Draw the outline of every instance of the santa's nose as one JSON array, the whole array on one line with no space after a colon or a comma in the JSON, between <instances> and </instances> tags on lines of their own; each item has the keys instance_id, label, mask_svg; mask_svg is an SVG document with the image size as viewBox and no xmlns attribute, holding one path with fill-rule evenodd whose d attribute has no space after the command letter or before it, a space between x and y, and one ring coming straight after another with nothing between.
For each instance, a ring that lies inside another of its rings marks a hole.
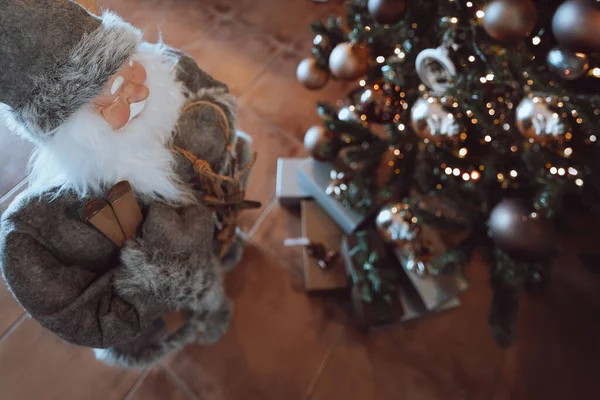
<instances>
[{"instance_id":1,"label":"santa's nose","mask_svg":"<svg viewBox=\"0 0 600 400\"><path fill-rule=\"evenodd\" d=\"M149 90L146 86L142 85L138 85L133 83L127 83L123 88L120 96L125 98L129 104L138 102L146 100L149 96Z\"/></svg>"}]
</instances>

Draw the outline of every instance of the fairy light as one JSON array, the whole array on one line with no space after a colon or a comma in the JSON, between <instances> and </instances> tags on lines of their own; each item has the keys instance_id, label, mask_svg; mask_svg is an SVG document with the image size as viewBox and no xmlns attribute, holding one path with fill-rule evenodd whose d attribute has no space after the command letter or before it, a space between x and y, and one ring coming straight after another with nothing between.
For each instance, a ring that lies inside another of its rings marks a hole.
<instances>
[{"instance_id":1,"label":"fairy light","mask_svg":"<svg viewBox=\"0 0 600 400\"><path fill-rule=\"evenodd\" d=\"M583 119L581 118L577 118L576 122L579 124L582 124L583 123Z\"/></svg>"},{"instance_id":2,"label":"fairy light","mask_svg":"<svg viewBox=\"0 0 600 400\"><path fill-rule=\"evenodd\" d=\"M575 176L579 175L578 174L578 171L574 168L573 167L569 167L568 170L569 174Z\"/></svg>"},{"instance_id":3,"label":"fairy light","mask_svg":"<svg viewBox=\"0 0 600 400\"><path fill-rule=\"evenodd\" d=\"M476 58L472 55L468 57L468 61L472 63L475 62Z\"/></svg>"},{"instance_id":4,"label":"fairy light","mask_svg":"<svg viewBox=\"0 0 600 400\"><path fill-rule=\"evenodd\" d=\"M576 184L576 185L580 187L584 185L584 181L582 179L578 178L578 180L577 178L575 182Z\"/></svg>"},{"instance_id":5,"label":"fairy light","mask_svg":"<svg viewBox=\"0 0 600 400\"><path fill-rule=\"evenodd\" d=\"M356 107L353 105L351 105L347 108L351 111L355 111Z\"/></svg>"},{"instance_id":6,"label":"fairy light","mask_svg":"<svg viewBox=\"0 0 600 400\"><path fill-rule=\"evenodd\" d=\"M507 122L507 124L504 124L503 129L506 131L510 130L510 126Z\"/></svg>"},{"instance_id":7,"label":"fairy light","mask_svg":"<svg viewBox=\"0 0 600 400\"><path fill-rule=\"evenodd\" d=\"M460 174L460 170L457 168L456 167L453 171L453 175L455 176L459 176Z\"/></svg>"},{"instance_id":8,"label":"fairy light","mask_svg":"<svg viewBox=\"0 0 600 400\"><path fill-rule=\"evenodd\" d=\"M378 56L376 59L377 62L381 64L385 62L385 57L381 56Z\"/></svg>"},{"instance_id":9,"label":"fairy light","mask_svg":"<svg viewBox=\"0 0 600 400\"><path fill-rule=\"evenodd\" d=\"M359 85L363 87L366 85L366 81L364 80L360 80Z\"/></svg>"},{"instance_id":10,"label":"fairy light","mask_svg":"<svg viewBox=\"0 0 600 400\"><path fill-rule=\"evenodd\" d=\"M493 81L494 79L494 74L492 73L490 73L486 75L486 80L489 81Z\"/></svg>"},{"instance_id":11,"label":"fairy light","mask_svg":"<svg viewBox=\"0 0 600 400\"><path fill-rule=\"evenodd\" d=\"M541 38L538 36L536 36L532 38L532 41L533 45L537 46L538 45L541 43Z\"/></svg>"},{"instance_id":12,"label":"fairy light","mask_svg":"<svg viewBox=\"0 0 600 400\"><path fill-rule=\"evenodd\" d=\"M591 135L589 138L590 141L592 142L596 142L597 138L595 135Z\"/></svg>"},{"instance_id":13,"label":"fairy light","mask_svg":"<svg viewBox=\"0 0 600 400\"><path fill-rule=\"evenodd\" d=\"M566 171L564 168L559 168L558 171L558 175L563 176L565 175Z\"/></svg>"},{"instance_id":14,"label":"fairy light","mask_svg":"<svg viewBox=\"0 0 600 400\"><path fill-rule=\"evenodd\" d=\"M480 10L476 12L476 16L481 19L482 18L484 18L485 14L486 13L482 10Z\"/></svg>"},{"instance_id":15,"label":"fairy light","mask_svg":"<svg viewBox=\"0 0 600 400\"><path fill-rule=\"evenodd\" d=\"M550 173L554 175L557 174L558 171L556 167L551 167L550 169Z\"/></svg>"},{"instance_id":16,"label":"fairy light","mask_svg":"<svg viewBox=\"0 0 600 400\"><path fill-rule=\"evenodd\" d=\"M479 172L475 171L474 170L471 174L471 179L476 180L477 180L481 177L480 176Z\"/></svg>"},{"instance_id":17,"label":"fairy light","mask_svg":"<svg viewBox=\"0 0 600 400\"><path fill-rule=\"evenodd\" d=\"M473 116L473 112L471 110L467 110L466 113L469 118L471 118Z\"/></svg>"},{"instance_id":18,"label":"fairy light","mask_svg":"<svg viewBox=\"0 0 600 400\"><path fill-rule=\"evenodd\" d=\"M573 149L569 147L564 150L564 153L565 157L570 157L572 155L573 151Z\"/></svg>"},{"instance_id":19,"label":"fairy light","mask_svg":"<svg viewBox=\"0 0 600 400\"><path fill-rule=\"evenodd\" d=\"M503 181L504 179L504 175L502 173L498 173L497 176L498 181Z\"/></svg>"},{"instance_id":20,"label":"fairy light","mask_svg":"<svg viewBox=\"0 0 600 400\"><path fill-rule=\"evenodd\" d=\"M510 151L514 153L517 152L518 149L516 145L512 145L514 146L511 146Z\"/></svg>"},{"instance_id":21,"label":"fairy light","mask_svg":"<svg viewBox=\"0 0 600 400\"><path fill-rule=\"evenodd\" d=\"M405 125L401 123L401 124L398 125L398 130L400 131L404 131L406 129Z\"/></svg>"},{"instance_id":22,"label":"fairy light","mask_svg":"<svg viewBox=\"0 0 600 400\"><path fill-rule=\"evenodd\" d=\"M597 67L592 70L592 75L596 78L600 78L600 68L598 67Z\"/></svg>"},{"instance_id":23,"label":"fairy light","mask_svg":"<svg viewBox=\"0 0 600 400\"><path fill-rule=\"evenodd\" d=\"M366 121L367 120L367 116L364 114L363 113L360 117L360 118L362 121Z\"/></svg>"},{"instance_id":24,"label":"fairy light","mask_svg":"<svg viewBox=\"0 0 600 400\"><path fill-rule=\"evenodd\" d=\"M511 170L510 172L510 176L514 178L516 178L518 176L518 172L515 170Z\"/></svg>"},{"instance_id":25,"label":"fairy light","mask_svg":"<svg viewBox=\"0 0 600 400\"><path fill-rule=\"evenodd\" d=\"M461 148L459 151L459 155L462 159L463 158L467 155L468 151L467 148Z\"/></svg>"},{"instance_id":26,"label":"fairy light","mask_svg":"<svg viewBox=\"0 0 600 400\"><path fill-rule=\"evenodd\" d=\"M470 179L470 175L467 173L463 173L462 177L464 181L469 181Z\"/></svg>"},{"instance_id":27,"label":"fairy light","mask_svg":"<svg viewBox=\"0 0 600 400\"><path fill-rule=\"evenodd\" d=\"M471 121L473 125L474 123L474 125L478 123L478 120L475 118L474 117Z\"/></svg>"},{"instance_id":28,"label":"fairy light","mask_svg":"<svg viewBox=\"0 0 600 400\"><path fill-rule=\"evenodd\" d=\"M489 115L491 116L495 115L495 110L491 109L489 111Z\"/></svg>"},{"instance_id":29,"label":"fairy light","mask_svg":"<svg viewBox=\"0 0 600 400\"><path fill-rule=\"evenodd\" d=\"M572 134L571 132L567 132L565 135L565 137L568 141L569 140L572 138Z\"/></svg>"},{"instance_id":30,"label":"fairy light","mask_svg":"<svg viewBox=\"0 0 600 400\"><path fill-rule=\"evenodd\" d=\"M448 167L446 169L445 167L445 172L447 175L451 175L452 173L452 168Z\"/></svg>"},{"instance_id":31,"label":"fairy light","mask_svg":"<svg viewBox=\"0 0 600 400\"><path fill-rule=\"evenodd\" d=\"M455 24L458 23L458 19L457 17L453 17L450 19L451 23Z\"/></svg>"},{"instance_id":32,"label":"fairy light","mask_svg":"<svg viewBox=\"0 0 600 400\"><path fill-rule=\"evenodd\" d=\"M371 31L371 27L370 26L366 26L365 29L365 31L370 32Z\"/></svg>"},{"instance_id":33,"label":"fairy light","mask_svg":"<svg viewBox=\"0 0 600 400\"><path fill-rule=\"evenodd\" d=\"M492 141L492 139L490 135L486 135L484 139L486 143L487 142L488 143Z\"/></svg>"},{"instance_id":34,"label":"fairy light","mask_svg":"<svg viewBox=\"0 0 600 400\"><path fill-rule=\"evenodd\" d=\"M470 1L469 0L466 4L466 7L471 8L473 5L474 4Z\"/></svg>"},{"instance_id":35,"label":"fairy light","mask_svg":"<svg viewBox=\"0 0 600 400\"><path fill-rule=\"evenodd\" d=\"M486 83L487 81L486 77L481 77L480 80L481 83Z\"/></svg>"}]
</instances>

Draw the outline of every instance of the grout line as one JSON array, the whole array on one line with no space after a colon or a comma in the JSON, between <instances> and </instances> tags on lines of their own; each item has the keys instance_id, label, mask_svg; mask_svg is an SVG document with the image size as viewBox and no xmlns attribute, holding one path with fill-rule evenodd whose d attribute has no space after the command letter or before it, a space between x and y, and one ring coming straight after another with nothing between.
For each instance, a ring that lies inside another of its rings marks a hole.
<instances>
[{"instance_id":1,"label":"grout line","mask_svg":"<svg viewBox=\"0 0 600 400\"><path fill-rule=\"evenodd\" d=\"M124 400L128 400L132 399L132 397L137 391L141 386L146 377L148 376L153 366L150 366L143 370L139 377L137 379L133 386L129 391L125 397Z\"/></svg>"},{"instance_id":2,"label":"grout line","mask_svg":"<svg viewBox=\"0 0 600 400\"><path fill-rule=\"evenodd\" d=\"M0 344L5 340L7 339L10 334L16 330L21 323L22 322L27 318L27 314L23 313L5 332L1 335L0 336Z\"/></svg>"},{"instance_id":3,"label":"grout line","mask_svg":"<svg viewBox=\"0 0 600 400\"><path fill-rule=\"evenodd\" d=\"M330 347L325 354L318 369L314 376L312 381L307 390L302 400L309 400L313 395L324 372L328 365L334 351L344 334L343 328L339 335L335 338Z\"/></svg>"},{"instance_id":4,"label":"grout line","mask_svg":"<svg viewBox=\"0 0 600 400\"><path fill-rule=\"evenodd\" d=\"M173 383L174 383L182 390L193 400L200 400L179 377L172 370L161 363L157 365L161 368Z\"/></svg>"},{"instance_id":5,"label":"grout line","mask_svg":"<svg viewBox=\"0 0 600 400\"><path fill-rule=\"evenodd\" d=\"M246 234L246 239L251 239L258 229L263 221L264 221L271 210L275 205L277 201L276 197L273 197L262 212L251 228Z\"/></svg>"},{"instance_id":6,"label":"grout line","mask_svg":"<svg viewBox=\"0 0 600 400\"><path fill-rule=\"evenodd\" d=\"M7 200L12 196L14 195L25 186L27 185L27 178L23 178L20 182L7 192L7 193L0 197L0 204L1 204Z\"/></svg>"}]
</instances>

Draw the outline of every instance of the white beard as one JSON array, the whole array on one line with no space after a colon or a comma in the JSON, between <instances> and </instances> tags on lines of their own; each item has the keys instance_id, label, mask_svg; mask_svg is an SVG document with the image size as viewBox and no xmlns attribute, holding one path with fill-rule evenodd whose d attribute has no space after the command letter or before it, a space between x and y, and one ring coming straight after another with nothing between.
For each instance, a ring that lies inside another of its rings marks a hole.
<instances>
[{"instance_id":1,"label":"white beard","mask_svg":"<svg viewBox=\"0 0 600 400\"><path fill-rule=\"evenodd\" d=\"M30 161L30 185L34 191L58 187L60 192L71 190L81 196L102 195L109 187L123 180L129 181L138 196L175 203L187 203L190 199L190 192L174 173L174 156L170 148L170 141L185 100L181 83L176 81L175 59L163 52L163 46L141 43L134 58L146 68L147 76L146 84L150 92L143 112L121 130L115 132L102 117L90 105L78 111L59 127L52 137L39 143Z\"/></svg>"}]
</instances>

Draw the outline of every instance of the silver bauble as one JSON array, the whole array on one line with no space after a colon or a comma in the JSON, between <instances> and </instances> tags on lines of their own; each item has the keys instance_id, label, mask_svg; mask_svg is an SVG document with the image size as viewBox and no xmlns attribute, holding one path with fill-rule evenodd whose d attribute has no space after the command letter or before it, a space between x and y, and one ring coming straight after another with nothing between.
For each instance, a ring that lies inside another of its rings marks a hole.
<instances>
[{"instance_id":1,"label":"silver bauble","mask_svg":"<svg viewBox=\"0 0 600 400\"><path fill-rule=\"evenodd\" d=\"M547 62L551 70L557 74L562 78L568 80L574 80L584 75L589 70L589 59L587 55L579 52L573 52L563 48L555 47L547 54Z\"/></svg>"},{"instance_id":2,"label":"silver bauble","mask_svg":"<svg viewBox=\"0 0 600 400\"><path fill-rule=\"evenodd\" d=\"M574 51L591 52L596 52L600 51L600 3L588 0L568 0L561 5L556 11L553 17L552 24L552 28L554 35L560 44Z\"/></svg>"},{"instance_id":3,"label":"silver bauble","mask_svg":"<svg viewBox=\"0 0 600 400\"><path fill-rule=\"evenodd\" d=\"M403 203L386 205L379 213L376 219L376 224L379 231L384 240L397 246L403 246L416 239L420 231L416 218L410 208L408 204Z\"/></svg>"},{"instance_id":4,"label":"silver bauble","mask_svg":"<svg viewBox=\"0 0 600 400\"><path fill-rule=\"evenodd\" d=\"M522 100L516 111L516 125L522 135L529 140L543 145L562 136L568 132L568 126L558 112L551 108L559 101L555 96L530 95Z\"/></svg>"},{"instance_id":5,"label":"silver bauble","mask_svg":"<svg viewBox=\"0 0 600 400\"><path fill-rule=\"evenodd\" d=\"M338 112L338 116L339 120L348 122L353 121L357 122L361 122L360 116L357 114L355 110L354 111L350 109L350 106L344 106L340 108Z\"/></svg>"},{"instance_id":6,"label":"silver bauble","mask_svg":"<svg viewBox=\"0 0 600 400\"><path fill-rule=\"evenodd\" d=\"M300 62L297 68L297 79L307 88L313 90L320 89L326 85L330 77L329 71L318 66L317 61L313 58L306 58Z\"/></svg>"},{"instance_id":7,"label":"silver bauble","mask_svg":"<svg viewBox=\"0 0 600 400\"><path fill-rule=\"evenodd\" d=\"M488 224L490 231L491 237L497 247L512 256L519 259L538 260L546 258L554 254L556 243L556 236L554 226L545 218L535 212L522 201L517 199L508 199L501 202L492 210Z\"/></svg>"},{"instance_id":8,"label":"silver bauble","mask_svg":"<svg viewBox=\"0 0 600 400\"><path fill-rule=\"evenodd\" d=\"M411 110L411 123L414 130L417 135L434 143L440 143L455 139L458 139L463 130L460 120L453 114L451 109L444 105L441 98L434 96L429 96L426 98L421 98L416 101Z\"/></svg>"},{"instance_id":9,"label":"silver bauble","mask_svg":"<svg viewBox=\"0 0 600 400\"><path fill-rule=\"evenodd\" d=\"M342 42L335 47L330 54L329 63L329 67L332 73L336 78L346 80L353 80L359 78L368 71L368 50L364 47L358 44L354 45L348 42Z\"/></svg>"}]
</instances>

